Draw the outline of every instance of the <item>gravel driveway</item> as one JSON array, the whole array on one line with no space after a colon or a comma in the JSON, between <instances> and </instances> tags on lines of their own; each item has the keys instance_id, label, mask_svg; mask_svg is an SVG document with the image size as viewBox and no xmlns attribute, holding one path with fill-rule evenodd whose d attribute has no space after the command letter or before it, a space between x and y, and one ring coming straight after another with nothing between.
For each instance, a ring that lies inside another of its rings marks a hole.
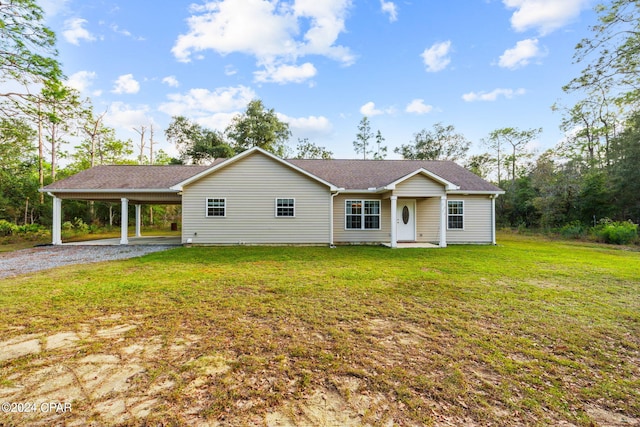
<instances>
[{"instance_id":1,"label":"gravel driveway","mask_svg":"<svg viewBox=\"0 0 640 427\"><path fill-rule=\"evenodd\" d=\"M89 246L45 246L4 253L0 253L0 278L15 276L21 274L43 270L65 265L117 260L142 256L149 253L161 251L177 247L173 245L153 245Z\"/></svg>"}]
</instances>

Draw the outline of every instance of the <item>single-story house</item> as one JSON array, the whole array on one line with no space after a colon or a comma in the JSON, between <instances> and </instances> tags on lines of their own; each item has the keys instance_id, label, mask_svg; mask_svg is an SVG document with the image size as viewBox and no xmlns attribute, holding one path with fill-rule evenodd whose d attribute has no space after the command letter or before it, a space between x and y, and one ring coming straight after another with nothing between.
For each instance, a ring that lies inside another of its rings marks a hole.
<instances>
[{"instance_id":1,"label":"single-story house","mask_svg":"<svg viewBox=\"0 0 640 427\"><path fill-rule=\"evenodd\" d=\"M365 244L378 243L396 247L399 242L420 242L437 244L442 247L454 243L495 244L495 200L504 191L451 161L391 160L318 160L282 159L259 148L253 148L228 159L218 159L208 166L188 165L127 165L97 166L46 186L42 190L53 197L53 244L61 244L62 199L121 202L122 220L121 244L128 244L128 205L136 205L136 235L140 234L140 206L146 204L182 204L182 244Z\"/></svg>"}]
</instances>

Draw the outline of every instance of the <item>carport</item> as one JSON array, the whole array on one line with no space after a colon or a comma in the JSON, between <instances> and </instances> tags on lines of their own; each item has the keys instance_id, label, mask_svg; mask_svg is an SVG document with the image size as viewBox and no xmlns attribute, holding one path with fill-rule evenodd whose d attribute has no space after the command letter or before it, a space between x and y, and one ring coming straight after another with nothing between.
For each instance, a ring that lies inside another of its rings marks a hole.
<instances>
[{"instance_id":1,"label":"carport","mask_svg":"<svg viewBox=\"0 0 640 427\"><path fill-rule=\"evenodd\" d=\"M205 170L211 166L180 165L104 165L97 166L46 186L39 190L53 197L52 245L62 245L63 200L99 201L103 202L120 203L121 207L121 235L118 244L125 245L130 243L128 232L129 220L129 204L135 205L135 238L141 238L141 217L142 205L182 205L182 194L171 187Z\"/></svg>"}]
</instances>

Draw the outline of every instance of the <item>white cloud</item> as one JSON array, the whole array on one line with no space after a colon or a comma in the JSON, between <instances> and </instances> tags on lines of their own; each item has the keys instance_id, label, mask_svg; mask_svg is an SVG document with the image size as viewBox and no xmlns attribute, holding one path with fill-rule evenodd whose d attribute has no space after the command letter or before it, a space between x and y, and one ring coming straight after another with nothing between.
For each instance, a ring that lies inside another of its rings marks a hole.
<instances>
[{"instance_id":1,"label":"white cloud","mask_svg":"<svg viewBox=\"0 0 640 427\"><path fill-rule=\"evenodd\" d=\"M381 6L381 8L383 12L388 14L389 16L389 22L393 22L397 21L397 9L395 3L394 3L390 1L380 0Z\"/></svg>"},{"instance_id":2,"label":"white cloud","mask_svg":"<svg viewBox=\"0 0 640 427\"><path fill-rule=\"evenodd\" d=\"M307 55L321 55L349 65L356 60L348 48L336 44L339 35L345 31L345 23L347 11L351 4L352 0L296 0L293 4L268 0L210 0L202 5L191 6L192 16L187 19L189 29L187 33L179 35L172 49L174 55L180 62L189 62L200 53L207 50L212 50L222 55L236 52L255 56L257 65L267 68L267 71L257 71L257 78L275 82L298 81L301 77L297 76L288 80L285 76L282 80L278 75L290 73L308 75L311 69L308 62L299 68L295 64L298 59Z\"/></svg>"},{"instance_id":3,"label":"white cloud","mask_svg":"<svg viewBox=\"0 0 640 427\"><path fill-rule=\"evenodd\" d=\"M81 92L86 92L98 75L94 72L86 71L80 71L73 74L69 77L67 82L68 86Z\"/></svg>"},{"instance_id":4,"label":"white cloud","mask_svg":"<svg viewBox=\"0 0 640 427\"><path fill-rule=\"evenodd\" d=\"M503 0L503 4L510 9L516 9L511 18L511 24L514 30L521 32L533 28L538 30L542 36L549 33L566 25L576 18L582 10L590 6L591 0Z\"/></svg>"},{"instance_id":5,"label":"white cloud","mask_svg":"<svg viewBox=\"0 0 640 427\"><path fill-rule=\"evenodd\" d=\"M139 82L135 80L132 74L128 74L124 75L120 75L114 83L114 87L112 92L118 94L135 94L140 90L140 86Z\"/></svg>"},{"instance_id":6,"label":"white cloud","mask_svg":"<svg viewBox=\"0 0 640 427\"><path fill-rule=\"evenodd\" d=\"M74 19L69 19L64 22L64 28L65 28L62 32L64 38L70 43L78 46L81 40L90 41L96 40L95 36L92 35L88 30L84 28L84 25L88 23L88 21L84 19L80 18L72 18Z\"/></svg>"},{"instance_id":7,"label":"white cloud","mask_svg":"<svg viewBox=\"0 0 640 427\"><path fill-rule=\"evenodd\" d=\"M360 113L363 115L368 116L373 116L380 115L384 113L382 110L378 109L375 108L375 103L373 102L367 102L367 103L363 105L360 109Z\"/></svg>"},{"instance_id":8,"label":"white cloud","mask_svg":"<svg viewBox=\"0 0 640 427\"><path fill-rule=\"evenodd\" d=\"M218 123L225 120L220 120L220 113L236 114L239 110L243 110L250 101L256 98L255 92L249 88L241 85L236 87L224 87L211 91L207 89L198 88L189 90L186 94L168 94L169 102L164 103L159 106L159 110L171 116L183 115L189 117L194 117L198 120L204 120L208 123L214 122Z\"/></svg>"},{"instance_id":9,"label":"white cloud","mask_svg":"<svg viewBox=\"0 0 640 427\"><path fill-rule=\"evenodd\" d=\"M433 106L424 104L424 99L413 99L407 106L405 110L407 113L422 114L427 114L433 110Z\"/></svg>"},{"instance_id":10,"label":"white cloud","mask_svg":"<svg viewBox=\"0 0 640 427\"><path fill-rule=\"evenodd\" d=\"M282 84L293 82L296 83L301 83L313 77L317 74L317 70L313 64L308 62L299 66L291 65L272 66L268 65L265 70L254 72L255 80L258 82L272 82Z\"/></svg>"},{"instance_id":11,"label":"white cloud","mask_svg":"<svg viewBox=\"0 0 640 427\"><path fill-rule=\"evenodd\" d=\"M541 51L538 45L538 39L527 39L518 42L514 48L507 49L502 56L500 56L498 63L500 67L512 69L516 69L528 65L531 59L541 57L545 55L545 53Z\"/></svg>"},{"instance_id":12,"label":"white cloud","mask_svg":"<svg viewBox=\"0 0 640 427\"><path fill-rule=\"evenodd\" d=\"M450 62L449 54L451 50L451 41L445 41L447 42L436 43L429 48L426 49L421 55L427 68L427 72L437 72L443 70Z\"/></svg>"},{"instance_id":13,"label":"white cloud","mask_svg":"<svg viewBox=\"0 0 640 427\"><path fill-rule=\"evenodd\" d=\"M128 37L132 37L132 36L131 32L125 29L121 29L117 24L114 24L110 25L111 30L118 34L120 34Z\"/></svg>"},{"instance_id":14,"label":"white cloud","mask_svg":"<svg viewBox=\"0 0 640 427\"><path fill-rule=\"evenodd\" d=\"M240 114L240 112L233 112L229 113L215 113L195 118L195 122L207 128L212 129L223 131L230 125L234 117Z\"/></svg>"},{"instance_id":15,"label":"white cloud","mask_svg":"<svg viewBox=\"0 0 640 427\"><path fill-rule=\"evenodd\" d=\"M134 108L122 102L115 102L111 104L105 117L105 124L112 127L130 130L135 127L148 124L154 122L152 118L148 115L149 111L149 107L145 105Z\"/></svg>"},{"instance_id":16,"label":"white cloud","mask_svg":"<svg viewBox=\"0 0 640 427\"><path fill-rule=\"evenodd\" d=\"M490 92L472 92L462 95L463 100L467 102L482 101L496 101L499 96L502 96L508 99L510 99L516 96L524 95L526 93L525 89L520 88L515 90L509 89L498 88Z\"/></svg>"},{"instance_id":17,"label":"white cloud","mask_svg":"<svg viewBox=\"0 0 640 427\"><path fill-rule=\"evenodd\" d=\"M178 87L180 84L178 80L177 80L175 76L171 75L171 76L164 77L162 80L162 83L166 84L171 87Z\"/></svg>"},{"instance_id":18,"label":"white cloud","mask_svg":"<svg viewBox=\"0 0 640 427\"><path fill-rule=\"evenodd\" d=\"M68 8L68 3L70 3L70 0L41 0L37 2L42 8L45 13L45 19L50 19L54 17Z\"/></svg>"},{"instance_id":19,"label":"white cloud","mask_svg":"<svg viewBox=\"0 0 640 427\"><path fill-rule=\"evenodd\" d=\"M351 5L352 0L296 0L293 7L295 17L297 21L308 22L310 27L304 35L301 41L296 42L301 46L297 54L304 55L310 54L326 56L347 65L352 64L356 59L347 47L334 45L340 34L346 30L345 23L348 9Z\"/></svg>"},{"instance_id":20,"label":"white cloud","mask_svg":"<svg viewBox=\"0 0 640 427\"><path fill-rule=\"evenodd\" d=\"M291 12L279 12L276 8L276 3L264 0L224 0L208 2L201 6L192 6L193 15L187 19L189 30L187 34L180 34L171 51L179 61L189 62L193 53L211 49L223 55L235 52L240 52L254 55L259 58L271 58L283 55L292 54L296 50L296 45L291 38L291 34L296 32L296 21Z\"/></svg>"},{"instance_id":21,"label":"white cloud","mask_svg":"<svg viewBox=\"0 0 640 427\"><path fill-rule=\"evenodd\" d=\"M304 133L323 134L328 134L332 131L333 127L329 119L323 116L313 116L297 118L290 117L280 113L276 113L279 119L289 124L292 130Z\"/></svg>"}]
</instances>

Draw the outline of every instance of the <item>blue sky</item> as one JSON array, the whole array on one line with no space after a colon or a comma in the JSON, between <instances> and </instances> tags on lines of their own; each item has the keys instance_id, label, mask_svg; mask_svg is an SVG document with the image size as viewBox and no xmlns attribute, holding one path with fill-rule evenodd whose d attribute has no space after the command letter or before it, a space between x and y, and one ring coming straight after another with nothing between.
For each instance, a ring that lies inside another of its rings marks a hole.
<instances>
[{"instance_id":1,"label":"blue sky","mask_svg":"<svg viewBox=\"0 0 640 427\"><path fill-rule=\"evenodd\" d=\"M562 116L550 110L555 101L571 106L573 101L560 90L582 67L571 63L577 41L590 35L589 26L595 24L594 0L220 0L202 1L42 0L49 27L56 31L61 62L70 84L91 98L96 112L108 111L106 121L123 138L139 138L132 128L153 125L160 148L174 155L175 150L165 141L164 131L173 115L184 115L210 128L224 129L234 115L242 111L251 99L258 98L281 115L293 131L292 146L302 137L331 150L336 158L356 158L352 144L362 115L368 115L374 132L380 129L392 159L394 147L411 142L414 134L439 122L452 125L473 142L472 153L482 153L481 139L501 127L543 128L542 136L532 146L540 151L554 146L563 136L558 127Z\"/></svg>"}]
</instances>

